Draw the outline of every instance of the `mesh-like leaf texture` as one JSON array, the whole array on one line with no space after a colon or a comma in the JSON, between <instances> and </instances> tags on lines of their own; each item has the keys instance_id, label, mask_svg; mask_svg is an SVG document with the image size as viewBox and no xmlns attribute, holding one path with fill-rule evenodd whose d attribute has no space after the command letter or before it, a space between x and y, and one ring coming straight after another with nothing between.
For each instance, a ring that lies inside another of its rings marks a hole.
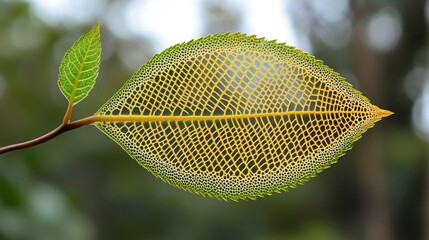
<instances>
[{"instance_id":1,"label":"mesh-like leaf texture","mask_svg":"<svg viewBox=\"0 0 429 240\"><path fill-rule=\"evenodd\" d=\"M369 128L382 117L390 113L374 106L340 76L321 62L293 47L240 34L223 34L210 36L174 46L155 56L138 70L132 77L96 114L103 117L105 121L95 123L97 127L113 139L141 165L160 178L171 184L190 191L218 198L236 200L261 196L285 190L304 182L333 163Z\"/></svg>"}]
</instances>

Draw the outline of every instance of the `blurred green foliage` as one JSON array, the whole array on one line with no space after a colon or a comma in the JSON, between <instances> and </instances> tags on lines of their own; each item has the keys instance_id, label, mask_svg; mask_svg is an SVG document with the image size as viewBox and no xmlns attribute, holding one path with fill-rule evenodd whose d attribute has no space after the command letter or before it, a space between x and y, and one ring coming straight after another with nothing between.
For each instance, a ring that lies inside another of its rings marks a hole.
<instances>
[{"instance_id":1,"label":"blurred green foliage","mask_svg":"<svg viewBox=\"0 0 429 240\"><path fill-rule=\"evenodd\" d=\"M396 1L349 1L348 13L339 21L322 18L308 1L297 2L288 13L295 19L296 26L311 44L312 53L345 76L377 105L397 113L366 133L361 141L331 168L297 189L255 201L225 202L202 197L182 191L160 181L140 167L115 144L91 126L68 133L37 147L16 152L0 155L0 239L274 239L423 239L428 228L423 209L428 201L425 197L428 153L428 144L416 136L411 126L411 111L413 100L406 97L402 86L405 76L417 64L427 64L427 24L424 13L426 1ZM49 25L37 18L28 2L0 0L0 146L36 137L54 128L61 122L67 103L56 86L59 62L69 46L96 22ZM151 43L145 38L119 39L102 24L103 53L100 74L92 93L75 108L73 119L92 115L134 72L124 60L124 56L142 63L153 55ZM358 27L379 11L386 8L395 9L402 29L398 43L388 51L379 52L364 44ZM206 34L239 30L241 15L227 4L202 1L205 14L201 19ZM378 73L376 90L359 78L359 70L369 74L375 69ZM356 56L363 51L371 52L378 63L357 63ZM344 31L326 32L333 29L342 29L340 23L349 20L350 26ZM377 158L370 158L371 146L373 142L379 150ZM102 1L106 10L122 1ZM326 36L343 40L340 47L327 40ZM382 208L386 217L370 221Z\"/></svg>"}]
</instances>

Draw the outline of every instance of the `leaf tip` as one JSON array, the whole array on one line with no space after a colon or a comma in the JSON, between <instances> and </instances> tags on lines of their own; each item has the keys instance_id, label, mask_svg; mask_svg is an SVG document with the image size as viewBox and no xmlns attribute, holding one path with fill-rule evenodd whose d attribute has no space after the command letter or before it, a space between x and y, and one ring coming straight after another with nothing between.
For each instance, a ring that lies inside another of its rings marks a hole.
<instances>
[{"instance_id":1,"label":"leaf tip","mask_svg":"<svg viewBox=\"0 0 429 240\"><path fill-rule=\"evenodd\" d=\"M386 110L376 107L375 113L381 118L386 117L387 117L394 114L394 112L387 110Z\"/></svg>"},{"instance_id":2,"label":"leaf tip","mask_svg":"<svg viewBox=\"0 0 429 240\"><path fill-rule=\"evenodd\" d=\"M96 23L92 29L92 31L99 32L100 32L100 22L96 22Z\"/></svg>"}]
</instances>

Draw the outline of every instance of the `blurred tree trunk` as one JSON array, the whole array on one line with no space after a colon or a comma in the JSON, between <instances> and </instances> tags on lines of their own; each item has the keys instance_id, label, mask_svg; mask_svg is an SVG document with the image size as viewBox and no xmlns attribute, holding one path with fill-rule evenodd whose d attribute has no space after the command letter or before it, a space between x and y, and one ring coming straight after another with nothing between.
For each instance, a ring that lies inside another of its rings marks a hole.
<instances>
[{"instance_id":1,"label":"blurred tree trunk","mask_svg":"<svg viewBox=\"0 0 429 240\"><path fill-rule=\"evenodd\" d=\"M423 211L424 209L423 218L423 228L422 226L423 232L423 238L421 239L429 239L429 155L428 157L429 154L426 155L428 156L427 158L426 175L426 179L424 192L423 201ZM429 145L427 147L429 150ZM429 43L428 46L429 48Z\"/></svg>"},{"instance_id":2,"label":"blurred tree trunk","mask_svg":"<svg viewBox=\"0 0 429 240\"><path fill-rule=\"evenodd\" d=\"M423 198L423 207L422 205L423 211L423 228L422 226L423 232L423 238L421 239L429 239L429 154L427 151L426 155L427 160L426 171L425 170L426 176L426 181L424 185L425 186ZM427 25L426 33L427 35L426 49L428 58L427 60L428 64L427 68L429 69L429 25ZM429 145L427 145L427 149L429 149Z\"/></svg>"},{"instance_id":3,"label":"blurred tree trunk","mask_svg":"<svg viewBox=\"0 0 429 240\"><path fill-rule=\"evenodd\" d=\"M385 240L393 238L390 219L390 213L387 205L385 172L383 164L382 148L381 144L382 128L379 127L371 129L365 134L365 140L359 143L358 162L358 169L363 192L363 199L364 199L362 216L364 232L364 239ZM364 31L364 20L367 17L366 12L361 1L353 0L351 3L351 9L353 16L353 23L354 35L352 41L354 63L354 71L363 92L376 105L383 106L383 78L383 58L378 53L366 46L362 39L362 34Z\"/></svg>"}]
</instances>

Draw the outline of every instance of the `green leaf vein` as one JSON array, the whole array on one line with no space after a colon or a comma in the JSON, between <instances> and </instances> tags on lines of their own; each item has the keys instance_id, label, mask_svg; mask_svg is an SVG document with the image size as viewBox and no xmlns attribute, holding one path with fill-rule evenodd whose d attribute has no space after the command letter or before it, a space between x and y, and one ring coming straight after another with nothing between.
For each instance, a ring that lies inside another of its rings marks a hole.
<instances>
[{"instance_id":1,"label":"green leaf vein","mask_svg":"<svg viewBox=\"0 0 429 240\"><path fill-rule=\"evenodd\" d=\"M99 25L98 23L91 31L84 35L78 40L73 45L66 53L61 63L58 83L61 91L71 104L76 104L85 98L93 87L99 71L100 58L101 52L101 46L99 30Z\"/></svg>"}]
</instances>

